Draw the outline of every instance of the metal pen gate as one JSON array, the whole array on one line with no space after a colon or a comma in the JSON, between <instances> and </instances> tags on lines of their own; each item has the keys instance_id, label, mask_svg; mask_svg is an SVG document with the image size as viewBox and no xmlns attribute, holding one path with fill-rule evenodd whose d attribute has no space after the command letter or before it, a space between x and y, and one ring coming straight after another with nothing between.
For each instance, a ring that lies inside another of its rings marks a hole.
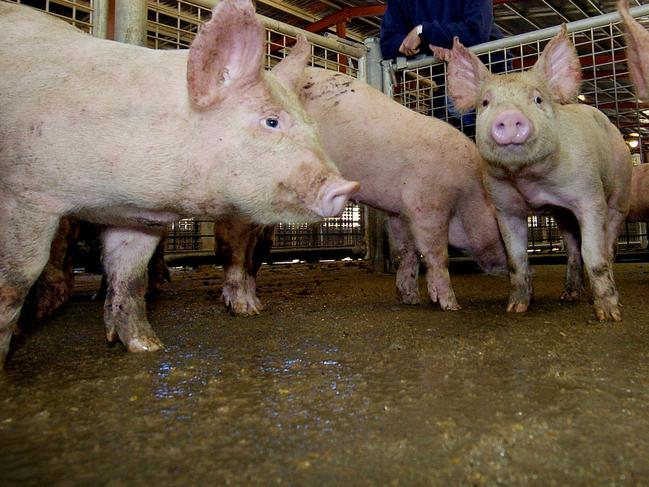
<instances>
[{"instance_id":1,"label":"metal pen gate","mask_svg":"<svg viewBox=\"0 0 649 487\"><path fill-rule=\"evenodd\" d=\"M22 4L43 10L54 16L61 18L87 33L93 33L94 9L93 0L8 0L17 3Z\"/></svg>"},{"instance_id":2,"label":"metal pen gate","mask_svg":"<svg viewBox=\"0 0 649 487\"><path fill-rule=\"evenodd\" d=\"M635 164L645 163L649 138L649 105L637 100L629 76L623 32L617 13L612 13L567 24L570 35L579 55L582 68L582 90L578 101L592 105L603 111L622 132L631 149ZM446 65L435 58L428 57L420 59L408 60L404 58L383 62L384 91L400 103L420 113L438 116L472 136L475 131L475 119L471 117L460 117L446 98ZM560 30L558 26L475 46L471 50L482 58L487 66L492 69L498 64L496 71L520 71L532 67L546 43ZM528 253L551 253L563 250L560 234L553 219L545 216L529 216L528 221ZM627 222L625 231L619 238L619 251L647 250L647 223ZM631 9L632 16L645 25L649 25L649 5ZM507 65L501 61L506 52L508 61Z\"/></svg>"}]
</instances>

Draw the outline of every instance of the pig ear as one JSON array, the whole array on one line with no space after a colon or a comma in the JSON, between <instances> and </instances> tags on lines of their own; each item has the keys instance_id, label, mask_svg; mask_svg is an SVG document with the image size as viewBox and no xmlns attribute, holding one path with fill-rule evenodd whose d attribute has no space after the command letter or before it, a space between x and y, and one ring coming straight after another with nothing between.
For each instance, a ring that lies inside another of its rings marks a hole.
<instances>
[{"instance_id":1,"label":"pig ear","mask_svg":"<svg viewBox=\"0 0 649 487\"><path fill-rule=\"evenodd\" d=\"M276 75L280 80L288 85L295 90L307 64L311 57L311 46L304 35L299 34L293 47L289 55L283 59L272 69L272 73Z\"/></svg>"},{"instance_id":2,"label":"pig ear","mask_svg":"<svg viewBox=\"0 0 649 487\"><path fill-rule=\"evenodd\" d=\"M452 99L456 108L461 112L467 111L475 107L478 101L482 84L492 75L479 58L460 43L459 39L455 36L453 47L450 51L442 48L435 48L435 54L448 62L447 72L448 84L448 92Z\"/></svg>"},{"instance_id":3,"label":"pig ear","mask_svg":"<svg viewBox=\"0 0 649 487\"><path fill-rule=\"evenodd\" d=\"M533 67L533 71L537 73L541 78L545 80L552 92L553 98L560 103L573 102L579 91L581 80L581 67L577 53L572 43L569 38L565 23L558 34L547 44L538 60Z\"/></svg>"},{"instance_id":4,"label":"pig ear","mask_svg":"<svg viewBox=\"0 0 649 487\"><path fill-rule=\"evenodd\" d=\"M626 0L619 0L618 8L626 27L626 36L628 63L632 79L635 86L638 97L644 100L649 100L649 33L635 20L631 17Z\"/></svg>"},{"instance_id":5,"label":"pig ear","mask_svg":"<svg viewBox=\"0 0 649 487\"><path fill-rule=\"evenodd\" d=\"M261 79L261 72L264 53L263 49L264 33L263 27L256 18L255 11L250 0L224 0L214 8L211 20L204 24L192 44L189 53L187 69L187 79L190 98L194 105L201 109L209 108L226 97L236 89L240 89Z\"/></svg>"}]
</instances>

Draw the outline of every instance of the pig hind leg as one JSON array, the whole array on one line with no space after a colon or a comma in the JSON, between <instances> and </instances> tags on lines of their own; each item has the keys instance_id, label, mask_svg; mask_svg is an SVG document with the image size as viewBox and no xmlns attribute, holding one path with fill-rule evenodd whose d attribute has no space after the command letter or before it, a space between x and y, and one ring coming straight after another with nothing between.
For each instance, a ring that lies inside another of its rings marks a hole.
<instances>
[{"instance_id":1,"label":"pig hind leg","mask_svg":"<svg viewBox=\"0 0 649 487\"><path fill-rule=\"evenodd\" d=\"M388 219L390 240L392 249L397 255L399 261L396 278L396 287L397 293L402 303L407 304L420 304L420 299L418 285L418 275L420 263L419 255L414 243L414 239L407 222L398 216L390 216Z\"/></svg>"},{"instance_id":2,"label":"pig hind leg","mask_svg":"<svg viewBox=\"0 0 649 487\"><path fill-rule=\"evenodd\" d=\"M20 204L12 198L2 198L0 205L0 220L4 223L0 238L0 369L4 366L14 328L29 290L36 281L47 263L51 244L58 226L59 216L37 211Z\"/></svg>"},{"instance_id":3,"label":"pig hind leg","mask_svg":"<svg viewBox=\"0 0 649 487\"><path fill-rule=\"evenodd\" d=\"M410 228L417 248L421 254L427 271L426 276L429 296L432 302L437 302L443 310L459 310L460 308L451 285L448 267L449 260L448 255L448 242L450 215L450 207L442 206L429 208L424 211L421 207L416 209L410 217Z\"/></svg>"},{"instance_id":4,"label":"pig hind leg","mask_svg":"<svg viewBox=\"0 0 649 487\"><path fill-rule=\"evenodd\" d=\"M561 300L572 301L577 300L584 293L585 287L585 281L583 265L583 261L581 255L581 236L578 223L573 214L567 211L559 211L554 216L556 222L561 232L567 255L567 265L564 289L561 296Z\"/></svg>"},{"instance_id":5,"label":"pig hind leg","mask_svg":"<svg viewBox=\"0 0 649 487\"><path fill-rule=\"evenodd\" d=\"M163 233L163 228L148 231L125 228L110 227L102 233L102 258L108 286L104 307L104 320L107 340L113 343L118 337L129 352L154 351L163 347L147 320L145 297L147 286L147 266Z\"/></svg>"}]
</instances>

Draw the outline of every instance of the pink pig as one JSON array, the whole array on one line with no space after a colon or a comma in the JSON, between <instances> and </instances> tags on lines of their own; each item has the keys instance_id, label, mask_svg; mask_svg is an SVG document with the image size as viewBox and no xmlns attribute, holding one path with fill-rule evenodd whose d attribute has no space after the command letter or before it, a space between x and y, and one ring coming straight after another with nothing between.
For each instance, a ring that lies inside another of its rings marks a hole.
<instances>
[{"instance_id":1,"label":"pink pig","mask_svg":"<svg viewBox=\"0 0 649 487\"><path fill-rule=\"evenodd\" d=\"M308 118L293 90L304 69L303 59L296 63L290 57L272 73L264 71L264 31L249 0L225 0L215 7L212 19L201 28L189 51L157 51L94 38L59 20L28 7L0 2L0 160L0 220L4 229L0 236L0 365L4 363L15 323L27 293L48 261L50 244L61 216L70 215L109 226L103 235L103 259L109 286L104 315L107 339L120 339L130 351L156 350L162 346L147 321L144 302L145 268L167 224L185 215L241 215L264 224L290 220L310 221L338 214L359 184L344 180L322 148L314 123Z\"/></svg>"},{"instance_id":2,"label":"pink pig","mask_svg":"<svg viewBox=\"0 0 649 487\"><path fill-rule=\"evenodd\" d=\"M387 212L393 250L400 259L396 279L397 292L402 302L413 305L420 302L418 279L420 256L427 269L426 276L429 298L445 310L456 310L460 308L452 287L448 270L448 243L464 251L488 272L505 274L507 270L506 253L499 233L494 210L482 182L482 160L474 143L458 130L443 121L419 114L401 105L365 83L345 75L317 68L307 68L299 92L307 111L318 124L324 145L344 176L359 181L362 187L353 199ZM217 221L216 229L219 252L223 259L225 276L223 291L224 302L236 314L256 314L263 308L256 294L255 276L259 266L257 243L268 248L270 233L242 220Z\"/></svg>"},{"instance_id":3,"label":"pink pig","mask_svg":"<svg viewBox=\"0 0 649 487\"><path fill-rule=\"evenodd\" d=\"M459 110L477 109L477 145L485 161L485 182L496 207L499 226L508 252L511 288L508 311L522 312L527 310L532 292L532 285L527 253L527 216L531 213L552 213L560 229L568 252L568 266L563 299L576 299L584 288L582 258L591 283L596 315L599 320L621 320L618 294L614 281L612 264L618 236L628 211L631 170L630 153L619 131L603 113L590 106L574 103L580 84L580 62L564 27L548 44L534 67L525 73L492 75L478 58L456 39L452 51L436 50L448 63L448 90Z\"/></svg>"}]
</instances>

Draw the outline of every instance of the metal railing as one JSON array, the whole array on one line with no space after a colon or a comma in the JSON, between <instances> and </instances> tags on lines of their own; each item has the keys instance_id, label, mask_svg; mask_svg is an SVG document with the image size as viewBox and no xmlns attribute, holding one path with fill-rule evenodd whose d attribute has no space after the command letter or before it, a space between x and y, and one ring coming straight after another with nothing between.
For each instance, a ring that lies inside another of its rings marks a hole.
<instances>
[{"instance_id":1,"label":"metal railing","mask_svg":"<svg viewBox=\"0 0 649 487\"><path fill-rule=\"evenodd\" d=\"M63 19L80 29L88 33L92 33L94 8L93 7L93 0L7 0L12 2L22 4L43 10L55 16Z\"/></svg>"},{"instance_id":2,"label":"metal railing","mask_svg":"<svg viewBox=\"0 0 649 487\"><path fill-rule=\"evenodd\" d=\"M354 77L359 77L359 60L365 53L365 47L310 33L286 24L259 16L266 29L266 67L270 69L289 53L299 33L306 35L312 47L311 65L338 72L342 72ZM319 223L306 225L302 224L282 223L277 228L274 246L276 250L310 249L316 252L326 249L338 248L359 249L364 248L364 212L358 204L349 203L341 217L327 219ZM158 49L173 49L188 48L202 23L209 20L215 2L207 0L148 0L148 46ZM210 252L214 246L211 223L201 219L188 218L170 225L166 249L167 253Z\"/></svg>"},{"instance_id":3,"label":"metal railing","mask_svg":"<svg viewBox=\"0 0 649 487\"><path fill-rule=\"evenodd\" d=\"M636 98L626 62L626 53L623 29L617 12L566 24L580 59L583 79L579 101L596 107L606 114L620 130L629 144L636 164L644 163L649 143L649 104L641 102ZM475 132L475 116L461 116L454 110L446 95L446 64L432 56L409 60L401 57L394 61L384 61L384 90L398 102L420 113L441 118L473 137ZM560 25L475 46L471 48L493 72L516 72L531 68L549 40L559 32ZM528 252L533 253L549 253L563 250L559 233L552 218L532 215L528 220L529 233ZM647 249L647 224L634 222L626 224L625 232L619 237L619 250ZM649 27L649 4L631 9L631 13L642 24ZM506 55L508 63L501 61Z\"/></svg>"}]
</instances>

